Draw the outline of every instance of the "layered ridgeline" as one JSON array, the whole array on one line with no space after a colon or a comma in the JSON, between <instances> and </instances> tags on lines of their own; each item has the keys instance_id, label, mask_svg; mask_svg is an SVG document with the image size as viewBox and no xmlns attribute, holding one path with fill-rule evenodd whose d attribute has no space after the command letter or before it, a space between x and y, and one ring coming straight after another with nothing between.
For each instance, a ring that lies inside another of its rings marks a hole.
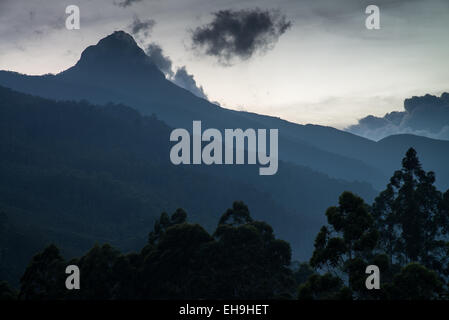
<instances>
[{"instance_id":1,"label":"layered ridgeline","mask_svg":"<svg viewBox=\"0 0 449 320\"><path fill-rule=\"evenodd\" d=\"M170 146L169 136L172 129L154 116L143 116L133 109L122 105L95 106L85 102L58 102L24 94L0 87L0 203L2 233L0 240L1 253L0 278L15 284L32 255L51 241L61 247L66 257L78 256L96 243L110 243L125 251L141 249L155 220L164 211L171 213L179 207L189 211L190 221L200 223L210 230L216 228L216 221L234 200L243 200L254 213L254 217L272 224L280 238L287 240L292 244L294 257L307 260L313 248L313 238L325 219L323 212L345 190L355 190L367 199L372 199L375 193L368 184L343 182L301 166L279 162L279 172L273 176L259 176L258 166L251 165L231 166L174 166L169 159Z\"/></svg>"},{"instance_id":2,"label":"layered ridgeline","mask_svg":"<svg viewBox=\"0 0 449 320\"><path fill-rule=\"evenodd\" d=\"M155 114L171 127L191 128L192 120L201 120L204 128L278 128L280 132L279 145L280 159L306 166L334 177L352 181L368 181L380 190L386 183L390 173L401 160L401 156L411 147L415 148L422 158L425 168L434 170L439 178L436 184L444 188L449 187L449 168L445 165L449 160L449 144L429 139L424 140L411 135L394 138L394 142L386 141L375 142L334 128L311 125L299 125L276 118L222 108L196 96L170 82L136 43L129 34L119 31L101 40L98 44L87 48L76 65L69 69L56 75L28 76L6 71L0 73L0 85L24 92L52 99L73 100L84 99L97 104L102 104L110 102L123 103L138 110L145 115Z\"/></svg>"},{"instance_id":3,"label":"layered ridgeline","mask_svg":"<svg viewBox=\"0 0 449 320\"><path fill-rule=\"evenodd\" d=\"M414 147L420 155L424 169L436 171L437 183L444 190L449 186L449 143L410 135L393 136L377 142L329 127L295 124L276 118L222 108L196 96L168 81L129 34L116 32L87 48L76 65L58 75L30 76L0 70L0 174L0 213L0 227L8 231L2 235L1 277L15 282L32 254L46 243L55 242L70 256L82 253L95 242L108 242L124 250L140 248L160 211L171 212L179 207L188 210L191 222L199 222L212 230L218 218L233 200L244 200L255 217L271 224L279 237L291 242L294 258L308 259L312 250L314 237L325 218L323 213L345 189L357 193L370 203L376 193L367 183L371 184L378 190L382 189L409 147ZM275 176L258 176L258 166L173 166L169 160L169 135L173 127L192 128L192 120L201 120L203 128L279 129L279 170ZM26 93L52 100L20 94ZM69 100L85 102L61 102Z\"/></svg>"},{"instance_id":4,"label":"layered ridgeline","mask_svg":"<svg viewBox=\"0 0 449 320\"><path fill-rule=\"evenodd\" d=\"M116 32L84 50L78 63L71 68L56 75L28 76L10 72L0 72L0 85L23 92L58 100L79 100L84 99L97 104L112 102L125 104L140 111L144 115L156 114L158 118L162 120L172 127L191 128L192 120L201 120L204 128L278 128L280 132L279 144L280 158L323 172L333 177L349 180L367 181L380 188L385 185L389 173L400 160L400 156L410 147L409 143L398 143L398 155L390 156L381 145L367 139L328 127L295 124L276 118L222 108L196 96L170 82L136 43L130 35L120 31ZM441 157L440 145L437 150L427 157L417 149L424 156L423 161L437 171L439 177L447 177L447 168L436 167L432 162L436 153Z\"/></svg>"}]
</instances>

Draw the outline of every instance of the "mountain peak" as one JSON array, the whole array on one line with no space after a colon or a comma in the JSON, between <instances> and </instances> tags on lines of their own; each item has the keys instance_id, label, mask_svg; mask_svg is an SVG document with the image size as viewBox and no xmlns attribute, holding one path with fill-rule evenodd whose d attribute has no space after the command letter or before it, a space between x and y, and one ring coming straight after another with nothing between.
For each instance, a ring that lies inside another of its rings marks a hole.
<instances>
[{"instance_id":1,"label":"mountain peak","mask_svg":"<svg viewBox=\"0 0 449 320\"><path fill-rule=\"evenodd\" d=\"M133 37L129 34L123 31L116 31L114 32L108 36L102 39L98 42L97 46L101 46L106 47L113 49L120 48L134 48L138 47L138 46Z\"/></svg>"},{"instance_id":2,"label":"mountain peak","mask_svg":"<svg viewBox=\"0 0 449 320\"><path fill-rule=\"evenodd\" d=\"M123 31L117 31L100 40L97 44L89 46L83 51L79 60L76 65L60 73L58 76L66 81L71 82L92 83L98 86L113 88L119 88L127 92L132 92L138 87L147 89L150 84L153 86L164 86L160 83L166 81L164 74L158 69L144 51L138 45L131 35Z\"/></svg>"},{"instance_id":3,"label":"mountain peak","mask_svg":"<svg viewBox=\"0 0 449 320\"><path fill-rule=\"evenodd\" d=\"M136 64L147 63L149 59L145 53L137 44L133 37L129 34L123 31L115 31L114 33L102 39L95 45L90 46L84 50L77 64L80 67L94 68L100 66L114 66L125 63L128 64Z\"/></svg>"}]
</instances>

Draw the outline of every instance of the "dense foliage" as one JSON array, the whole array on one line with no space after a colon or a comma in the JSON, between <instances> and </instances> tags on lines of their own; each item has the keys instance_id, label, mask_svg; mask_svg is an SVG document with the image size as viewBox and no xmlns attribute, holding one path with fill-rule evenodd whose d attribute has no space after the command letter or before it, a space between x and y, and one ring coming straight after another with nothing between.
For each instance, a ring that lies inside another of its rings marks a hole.
<instances>
[{"instance_id":1,"label":"dense foliage","mask_svg":"<svg viewBox=\"0 0 449 320\"><path fill-rule=\"evenodd\" d=\"M299 288L299 299L447 299L448 264L449 244L448 240L449 198L449 190L443 194L434 187L435 177L434 172L425 172L422 168L415 150L410 148L402 162L402 169L395 172L385 190L376 198L372 207L367 206L362 199L351 193L345 191L340 197L338 207L332 207L327 210L328 227L324 225L315 240L315 250L310 261L311 266L325 273L312 275ZM368 265L377 265L381 272L381 290L368 290L365 285L366 276L365 269Z\"/></svg>"},{"instance_id":2,"label":"dense foliage","mask_svg":"<svg viewBox=\"0 0 449 320\"><path fill-rule=\"evenodd\" d=\"M279 174L262 179L251 166L215 167L175 167L168 160L168 139L170 128L154 117L144 117L132 109L122 105L93 106L86 102L57 102L22 94L0 87L0 252L0 280L0 299L201 299L205 298L258 299L290 298L311 299L447 299L449 264L448 258L449 208L449 191L441 192L435 187L436 177L423 169L414 149L410 149L384 191L369 205L371 190L364 184L338 181L305 168L281 162ZM81 290L65 290L65 267L70 264L79 265L82 276ZM377 265L381 272L381 290L367 290L365 285L367 265ZM310 213L323 211L339 195L338 205L328 208L325 215L328 223L319 230L312 250L308 243L311 233L315 233L324 220L322 215L314 216ZM309 263L292 262L290 243L275 238L273 229L280 238L288 239L294 249L311 258ZM254 212L254 220L245 204L237 202L220 217L218 213L235 199L245 199ZM342 193L342 189L357 190L359 196L347 191ZM148 234L149 226L154 225L153 230Z\"/></svg>"},{"instance_id":3,"label":"dense foliage","mask_svg":"<svg viewBox=\"0 0 449 320\"><path fill-rule=\"evenodd\" d=\"M344 189L359 190L361 196L374 198L375 192L365 184L339 181L307 168L279 162L279 174L262 180L255 165L227 166L174 166L169 159L171 128L154 116L144 116L128 106L113 104L95 106L86 102L54 101L24 94L0 87L0 214L0 278L16 286L31 256L50 243L57 245L65 257L80 256L97 242L106 242L123 251L139 250L145 243L149 229L162 211L172 212L180 206L190 213L190 221L201 224L209 233L213 231L220 214L234 200L243 200L253 210L255 219L269 222L282 237L290 242L294 252L304 260L311 254L312 245L314 233L324 221L322 216L314 213L324 211Z\"/></svg>"},{"instance_id":4,"label":"dense foliage","mask_svg":"<svg viewBox=\"0 0 449 320\"><path fill-rule=\"evenodd\" d=\"M395 173L387 187L376 199L372 207L367 205L363 199L349 192L341 193L338 205L330 207L326 212L328 225L322 227L315 240L315 249L309 263L291 262L291 246L285 241L277 239L271 226L264 222L254 220L244 202L236 202L221 217L213 234L208 233L202 226L187 222L187 212L177 208L171 216L164 211L155 222L146 244L140 252L124 254L108 244L96 245L80 258L65 260L56 246L50 245L32 258L21 279L19 293L4 282L0 283L0 299L102 299L290 299L296 296L305 300L397 299L448 299L447 260L447 228L449 191L443 194L433 187L434 174L423 171L415 151L410 148L403 161L403 167ZM77 265L81 273L81 290L67 290L65 286L65 267L72 264ZM365 285L367 265L379 266L381 288L369 290Z\"/></svg>"},{"instance_id":5,"label":"dense foliage","mask_svg":"<svg viewBox=\"0 0 449 320\"><path fill-rule=\"evenodd\" d=\"M197 224L188 223L186 213L180 208L170 215L162 213L149 237L149 243L138 253L123 254L108 244L95 246L82 257L68 261L63 260L56 246L50 245L33 258L21 279L19 299L191 299L213 298L218 299L268 299L289 297L295 288L293 274L290 269L291 249L287 242L276 239L270 226L263 222L253 220L250 215L247 206L241 202L236 202L222 217L213 235ZM79 266L82 277L81 289L69 291L65 287L65 267L70 264ZM6 297L10 289L2 285L2 294Z\"/></svg>"}]
</instances>

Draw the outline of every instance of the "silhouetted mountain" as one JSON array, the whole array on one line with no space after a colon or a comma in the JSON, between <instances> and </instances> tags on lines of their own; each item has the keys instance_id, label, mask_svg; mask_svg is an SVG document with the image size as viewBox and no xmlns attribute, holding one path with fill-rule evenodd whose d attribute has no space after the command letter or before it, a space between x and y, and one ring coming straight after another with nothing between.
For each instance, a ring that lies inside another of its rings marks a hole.
<instances>
[{"instance_id":1,"label":"silhouetted mountain","mask_svg":"<svg viewBox=\"0 0 449 320\"><path fill-rule=\"evenodd\" d=\"M57 102L16 92L0 86L0 198L0 212L5 212L7 219L7 238L1 240L8 249L4 255L0 278L16 281L31 253L48 243L54 242L64 249L66 256L78 255L97 242L108 242L125 250L135 249L142 245L157 216L163 211L172 212L179 207L186 209L192 222L199 222L212 230L218 218L233 200L244 200L254 212L254 217L271 223L280 237L291 242L295 257L306 259L312 249L313 238L324 220L323 210L334 203L343 190L354 190L367 199L372 199L375 193L367 184L353 183L333 179L304 167L280 162L278 174L270 177L259 176L257 166L174 166L169 160L169 135L172 129L154 117L143 117L134 109L121 105L94 106L85 102Z\"/></svg>"},{"instance_id":2,"label":"silhouetted mountain","mask_svg":"<svg viewBox=\"0 0 449 320\"><path fill-rule=\"evenodd\" d=\"M80 100L84 99L97 104L104 104L110 102L126 104L138 110L145 115L155 114L162 120L172 127L191 128L192 120L201 120L204 128L210 127L219 129L230 128L279 128L280 133L279 146L281 159L304 165L340 179L368 181L382 186L387 176L376 168L349 157L322 149L302 137L303 126L295 125L292 131L287 122L272 117L263 122L261 117L255 114L238 112L220 107L196 96L168 81L137 45L129 34L119 31L101 40L97 45L88 47L82 54L80 59L75 66L57 75L47 75L40 77L32 77L9 72L0 72L0 84L19 91L57 100Z\"/></svg>"},{"instance_id":3,"label":"silhouetted mountain","mask_svg":"<svg viewBox=\"0 0 449 320\"><path fill-rule=\"evenodd\" d=\"M381 165L391 171L398 166L394 161L407 151L412 146L418 153L424 169L436 172L436 185L443 186L443 190L447 190L448 186L449 176L448 163L449 165L449 141L437 140L419 136L403 134L390 136L381 140L376 144L378 152L384 154L389 154L390 156L383 159L379 159Z\"/></svg>"},{"instance_id":4,"label":"silhouetted mountain","mask_svg":"<svg viewBox=\"0 0 449 320\"><path fill-rule=\"evenodd\" d=\"M435 172L437 176L436 186L444 190L449 189L449 168L446 163L449 163L449 141L439 140L409 134L395 135L385 138L377 142L343 131L338 130L334 128L315 125L300 125L275 118L261 115L250 114L249 117L255 117L260 121L267 125L275 127L277 125L281 127L284 135L297 141L301 139L323 151L361 161L371 167L377 168L379 175L378 179L366 180L359 176L359 180L370 182L379 189L383 188L388 179L386 177L397 168L397 164L401 162L402 156L412 146L420 155L424 169ZM325 173L326 170L319 170Z\"/></svg>"},{"instance_id":5,"label":"silhouetted mountain","mask_svg":"<svg viewBox=\"0 0 449 320\"><path fill-rule=\"evenodd\" d=\"M7 243L20 249L21 255L13 255L14 250L5 251L8 269L0 265L3 278L16 280L31 252L49 242L57 242L69 256L83 252L95 242L108 242L125 250L137 248L142 244L155 218L162 211L173 211L180 206L187 210L191 221L201 223L211 230L219 215L235 200L242 200L248 204L255 218L269 222L280 237L290 241L295 258L308 259L311 252L313 239L325 219L323 213L345 189L357 193L369 203L375 194L368 182L380 189L398 166L406 150L411 146L417 150L426 170L435 170L439 187L447 189L449 185L449 142L408 135L393 136L376 142L334 128L312 125L298 125L278 118L225 109L198 97L170 82L137 45L131 36L123 32L116 32L87 48L76 65L57 75L29 76L0 70L0 85L23 93L0 87L0 210L6 213ZM193 120L202 120L203 128L279 128L279 172L273 176L259 176L256 166L173 166L169 160L169 132L176 127L191 128Z\"/></svg>"},{"instance_id":6,"label":"silhouetted mountain","mask_svg":"<svg viewBox=\"0 0 449 320\"><path fill-rule=\"evenodd\" d=\"M334 128L312 125L300 125L273 117L225 109L198 97L168 81L163 74L137 45L131 36L121 30L103 39L96 45L87 48L76 65L58 75L28 76L10 72L0 71L0 85L19 91L57 100L86 100L100 105L110 102L126 104L146 115L154 114L172 127L191 128L192 120L202 120L203 128L278 128L280 136L279 141L280 159L306 166L334 177L351 181L367 181L380 190L386 183L393 166L401 161L400 153L387 153L381 144ZM449 188L449 167L439 164L449 158L446 145L437 141L432 143L431 152L424 154L417 148L424 160L428 160L429 168L435 171L439 177L438 186L444 189ZM401 150L419 144L420 138L411 137L399 143L404 146ZM438 164L434 168L429 165Z\"/></svg>"}]
</instances>

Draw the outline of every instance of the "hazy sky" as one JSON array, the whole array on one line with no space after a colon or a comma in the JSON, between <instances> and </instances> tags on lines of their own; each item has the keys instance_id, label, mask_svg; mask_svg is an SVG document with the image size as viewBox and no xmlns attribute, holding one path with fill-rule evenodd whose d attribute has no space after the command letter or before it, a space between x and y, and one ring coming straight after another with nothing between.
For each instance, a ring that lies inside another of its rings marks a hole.
<instances>
[{"instance_id":1,"label":"hazy sky","mask_svg":"<svg viewBox=\"0 0 449 320\"><path fill-rule=\"evenodd\" d=\"M350 0L279 1L139 0L126 7L116 4L125 0L46 0L0 0L0 69L30 74L57 73L75 64L84 48L116 30L130 31L130 26L137 16L142 22L152 18L156 23L148 37L136 39L143 46L151 42L158 43L176 66L186 66L211 100L230 108L278 116L293 122L323 124L342 128L369 114L380 116L392 110L402 110L403 99L413 95L436 94L449 90L449 0L426 1L410 0L406 1L382 0L362 1ZM292 24L269 50L257 53L247 60L236 60L230 65L224 65L215 58L192 50L191 30L212 21L214 12L227 9L279 9ZM365 26L365 7L370 4L379 5L381 13L381 30L367 30ZM81 30L67 30L65 26L65 7L73 4L79 6L81 11Z\"/></svg>"}]
</instances>

